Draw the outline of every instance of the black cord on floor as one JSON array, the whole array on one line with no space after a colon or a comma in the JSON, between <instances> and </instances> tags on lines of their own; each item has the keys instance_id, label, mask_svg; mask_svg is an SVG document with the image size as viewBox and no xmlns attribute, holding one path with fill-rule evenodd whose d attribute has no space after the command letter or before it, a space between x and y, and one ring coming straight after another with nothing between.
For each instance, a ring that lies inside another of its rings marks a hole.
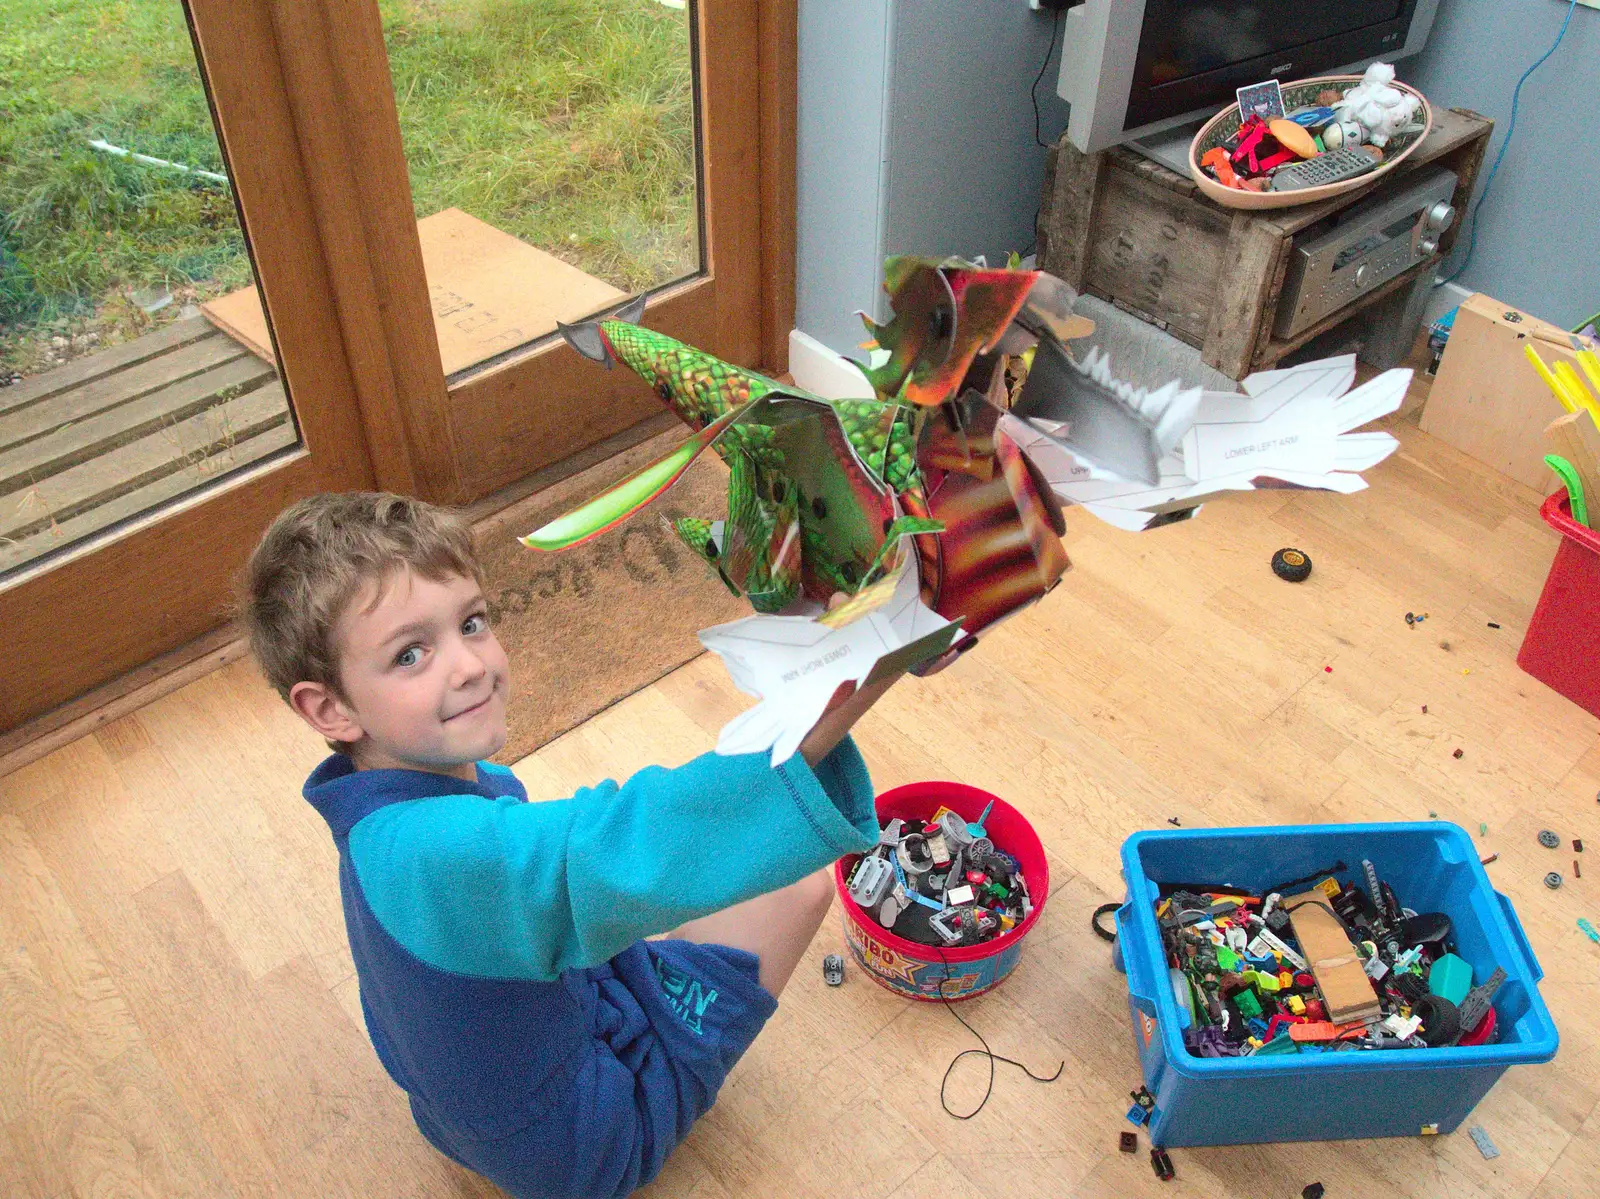
<instances>
[{"instance_id":1,"label":"black cord on floor","mask_svg":"<svg viewBox=\"0 0 1600 1199\"><path fill-rule=\"evenodd\" d=\"M963 1050L954 1056L948 1066L941 1084L940 1095L941 1105L946 1113L959 1120L970 1120L982 1110L992 1093L994 1083L995 1061L1015 1065L1036 1082L1047 1083L1056 1081L1064 1070L1064 1060L1058 1064L1056 1072L1048 1077L1035 1074L1022 1062L993 1053L984 1037L958 1013L945 991L945 985L949 980L950 968L942 947L935 947L944 966L944 974L938 982L939 995L946 1008L957 1021L978 1039L984 1048ZM970 1054L984 1055L988 1059L989 1076L983 1097L971 1112L962 1115L951 1109L946 1099L946 1093L949 1077L961 1059Z\"/></svg>"},{"instance_id":2,"label":"black cord on floor","mask_svg":"<svg viewBox=\"0 0 1600 1199\"><path fill-rule=\"evenodd\" d=\"M1091 917L1091 926L1094 932L1105 941L1114 942L1117 934L1113 929L1109 930L1101 926L1100 919L1105 914L1115 912L1121 905L1115 902L1100 905L1095 909Z\"/></svg>"}]
</instances>

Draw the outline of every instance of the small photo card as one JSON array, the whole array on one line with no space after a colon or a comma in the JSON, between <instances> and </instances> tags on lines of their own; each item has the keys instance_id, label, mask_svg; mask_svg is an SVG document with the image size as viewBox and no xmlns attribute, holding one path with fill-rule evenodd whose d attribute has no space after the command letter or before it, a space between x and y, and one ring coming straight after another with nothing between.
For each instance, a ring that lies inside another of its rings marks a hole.
<instances>
[{"instance_id":1,"label":"small photo card","mask_svg":"<svg viewBox=\"0 0 1600 1199\"><path fill-rule=\"evenodd\" d=\"M1246 120L1253 115L1258 116L1265 122L1286 116L1280 83L1275 78L1262 82L1241 88L1236 91L1241 120Z\"/></svg>"}]
</instances>

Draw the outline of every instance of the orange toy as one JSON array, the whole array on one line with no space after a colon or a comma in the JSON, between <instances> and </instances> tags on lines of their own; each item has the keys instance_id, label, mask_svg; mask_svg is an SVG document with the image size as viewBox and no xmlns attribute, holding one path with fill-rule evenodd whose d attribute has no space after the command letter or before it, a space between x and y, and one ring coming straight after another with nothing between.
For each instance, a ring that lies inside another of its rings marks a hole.
<instances>
[{"instance_id":1,"label":"orange toy","mask_svg":"<svg viewBox=\"0 0 1600 1199\"><path fill-rule=\"evenodd\" d=\"M1241 182L1230 161L1227 152L1219 147L1208 150L1201 160L1201 165L1212 169L1220 183L1226 186L1237 188L1241 186Z\"/></svg>"},{"instance_id":2,"label":"orange toy","mask_svg":"<svg viewBox=\"0 0 1600 1199\"><path fill-rule=\"evenodd\" d=\"M1316 156L1318 152L1316 144L1310 132L1296 122L1284 117L1270 121L1269 130L1278 143L1303 159Z\"/></svg>"}]
</instances>

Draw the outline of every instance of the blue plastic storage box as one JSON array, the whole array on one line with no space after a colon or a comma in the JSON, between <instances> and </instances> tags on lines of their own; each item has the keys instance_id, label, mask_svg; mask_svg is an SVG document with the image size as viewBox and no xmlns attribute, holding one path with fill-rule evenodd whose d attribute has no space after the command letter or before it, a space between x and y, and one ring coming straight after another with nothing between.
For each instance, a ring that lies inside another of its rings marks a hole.
<instances>
[{"instance_id":1,"label":"blue plastic storage box","mask_svg":"<svg viewBox=\"0 0 1600 1199\"><path fill-rule=\"evenodd\" d=\"M1543 974L1511 903L1492 888L1467 832L1450 822L1325 825L1141 832L1128 838L1121 851L1128 899L1116 913L1118 966L1126 970L1135 1045L1155 1107L1148 1125L1153 1144L1168 1147L1452 1133L1509 1066L1550 1061L1558 1047L1558 1033L1536 987ZM1405 907L1450 915L1458 954L1472 965L1474 984L1484 982L1498 965L1508 976L1493 998L1498 1030L1497 1043L1451 1048L1289 1054L1257 1058L1204 1058L1191 1055L1183 1044L1176 1003L1154 910L1160 884L1230 885L1255 891L1344 862L1335 877L1364 885L1359 862L1368 858Z\"/></svg>"}]
</instances>

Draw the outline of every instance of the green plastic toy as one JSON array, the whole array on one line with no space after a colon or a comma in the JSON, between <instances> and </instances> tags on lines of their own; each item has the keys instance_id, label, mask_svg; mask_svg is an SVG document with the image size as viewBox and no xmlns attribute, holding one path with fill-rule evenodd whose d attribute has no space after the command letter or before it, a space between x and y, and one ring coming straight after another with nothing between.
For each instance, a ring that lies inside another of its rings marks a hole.
<instances>
[{"instance_id":1,"label":"green plastic toy","mask_svg":"<svg viewBox=\"0 0 1600 1199\"><path fill-rule=\"evenodd\" d=\"M1454 954L1445 954L1433 963L1428 975L1428 985L1431 993L1458 1006L1472 987L1472 969L1470 965Z\"/></svg>"},{"instance_id":2,"label":"green plastic toy","mask_svg":"<svg viewBox=\"0 0 1600 1199\"><path fill-rule=\"evenodd\" d=\"M1566 489L1573 521L1585 527L1593 527L1589 521L1586 504L1586 498L1580 477L1571 463L1560 455L1548 454L1544 459L1546 463L1562 482ZM1599 503L1600 497L1596 497Z\"/></svg>"}]
</instances>

